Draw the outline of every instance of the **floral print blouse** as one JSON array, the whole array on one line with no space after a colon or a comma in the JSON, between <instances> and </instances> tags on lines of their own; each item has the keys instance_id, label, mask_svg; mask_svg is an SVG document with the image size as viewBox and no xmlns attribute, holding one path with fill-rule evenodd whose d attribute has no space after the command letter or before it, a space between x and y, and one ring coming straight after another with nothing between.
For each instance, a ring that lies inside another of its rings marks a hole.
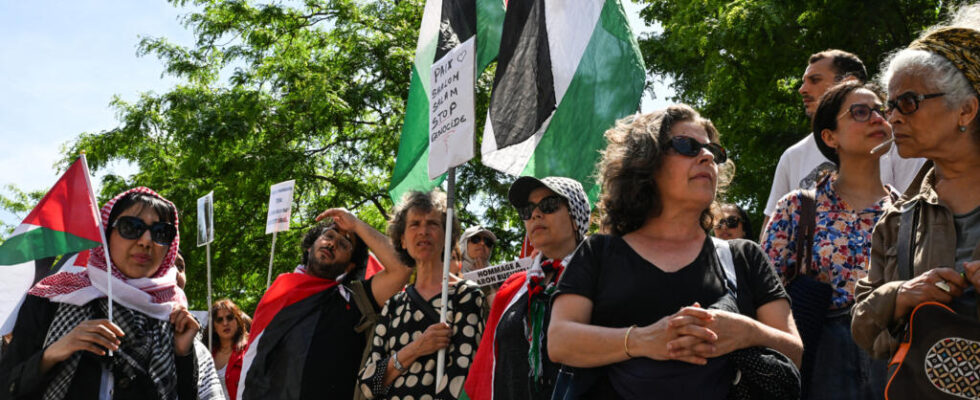
<instances>
[{"instance_id":1,"label":"floral print blouse","mask_svg":"<svg viewBox=\"0 0 980 400\"><path fill-rule=\"evenodd\" d=\"M856 282L867 275L867 267L870 254L872 230L885 209L889 207L898 194L894 188L886 185L891 195L884 197L870 207L860 211L852 209L836 193L837 172L831 172L815 186L816 216L812 255L816 273L808 272L818 280L831 285L834 290L830 310L845 309L853 304ZM763 239L762 248L769 257L784 282L787 271L794 271L797 267L796 241L800 215L802 191L796 189L779 200Z\"/></svg>"}]
</instances>

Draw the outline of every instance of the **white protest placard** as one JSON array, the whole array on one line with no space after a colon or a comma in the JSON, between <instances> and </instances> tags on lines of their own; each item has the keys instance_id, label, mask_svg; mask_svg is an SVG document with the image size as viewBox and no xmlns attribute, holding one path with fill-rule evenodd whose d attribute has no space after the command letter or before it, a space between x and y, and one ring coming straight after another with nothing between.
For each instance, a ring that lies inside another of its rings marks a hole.
<instances>
[{"instance_id":1,"label":"white protest placard","mask_svg":"<svg viewBox=\"0 0 980 400\"><path fill-rule=\"evenodd\" d=\"M462 275L463 279L470 280L476 283L480 286L485 286L503 282L511 275L517 272L527 270L533 261L533 257L527 257L506 263L488 267L478 270L465 273Z\"/></svg>"},{"instance_id":2,"label":"white protest placard","mask_svg":"<svg viewBox=\"0 0 980 400\"><path fill-rule=\"evenodd\" d=\"M213 191L197 200L197 225L198 229L197 242L198 247L211 243L214 239L213 218Z\"/></svg>"},{"instance_id":3,"label":"white protest placard","mask_svg":"<svg viewBox=\"0 0 980 400\"><path fill-rule=\"evenodd\" d=\"M470 160L474 155L473 143L475 116L474 90L475 68L475 35L446 53L442 58L433 63L431 67L429 125L429 155L428 170L430 179L434 179L446 172L449 168L458 166Z\"/></svg>"},{"instance_id":4,"label":"white protest placard","mask_svg":"<svg viewBox=\"0 0 980 400\"><path fill-rule=\"evenodd\" d=\"M293 199L293 193L295 185L295 180L289 180L271 186L265 233L267 234L289 230L289 225L291 214L291 207Z\"/></svg>"}]
</instances>

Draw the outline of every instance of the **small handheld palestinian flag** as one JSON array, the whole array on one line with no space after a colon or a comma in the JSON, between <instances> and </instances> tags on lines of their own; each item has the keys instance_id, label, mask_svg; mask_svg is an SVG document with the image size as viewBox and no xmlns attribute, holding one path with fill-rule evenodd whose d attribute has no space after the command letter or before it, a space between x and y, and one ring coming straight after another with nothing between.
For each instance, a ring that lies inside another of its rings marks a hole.
<instances>
[{"instance_id":1,"label":"small handheld palestinian flag","mask_svg":"<svg viewBox=\"0 0 980 400\"><path fill-rule=\"evenodd\" d=\"M18 311L27 291L35 281L35 260L86 250L102 244L96 205L88 175L88 170L83 156L76 160L0 247L0 271L4 276L0 283L0 335L12 331Z\"/></svg>"}]
</instances>

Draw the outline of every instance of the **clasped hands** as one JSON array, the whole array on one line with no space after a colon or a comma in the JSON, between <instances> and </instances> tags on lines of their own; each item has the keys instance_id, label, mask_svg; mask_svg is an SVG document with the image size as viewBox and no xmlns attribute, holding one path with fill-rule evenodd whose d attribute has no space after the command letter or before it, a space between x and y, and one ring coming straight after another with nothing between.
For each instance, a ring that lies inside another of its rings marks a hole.
<instances>
[{"instance_id":1,"label":"clasped hands","mask_svg":"<svg viewBox=\"0 0 980 400\"><path fill-rule=\"evenodd\" d=\"M632 356L642 356L657 360L676 360L699 365L707 364L707 359L717 357L748 346L751 325L745 316L725 311L703 309L697 302L691 306L685 307L674 314L663 318L651 325L635 328L628 339L628 347Z\"/></svg>"}]
</instances>

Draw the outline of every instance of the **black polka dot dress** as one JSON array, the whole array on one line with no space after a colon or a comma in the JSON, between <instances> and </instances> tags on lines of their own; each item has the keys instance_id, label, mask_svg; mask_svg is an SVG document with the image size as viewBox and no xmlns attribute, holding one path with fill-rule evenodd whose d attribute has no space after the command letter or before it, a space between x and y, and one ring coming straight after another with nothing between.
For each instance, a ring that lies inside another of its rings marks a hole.
<instances>
[{"instance_id":1,"label":"black polka dot dress","mask_svg":"<svg viewBox=\"0 0 980 400\"><path fill-rule=\"evenodd\" d=\"M447 318L452 328L453 333L446 357L445 374L440 387L436 388L436 373L437 353L420 357L410 365L404 365L409 369L397 377L391 385L386 387L383 382L386 367L392 354L420 337L432 323L410 299L406 292L397 293L385 304L375 331L371 353L360 373L359 386L366 396L373 399L412 400L458 399L463 389L464 381L482 335L484 322L481 318L481 308L485 297L473 281L461 281L449 287L449 302ZM437 294L429 303L438 312L441 308L441 295Z\"/></svg>"}]
</instances>

